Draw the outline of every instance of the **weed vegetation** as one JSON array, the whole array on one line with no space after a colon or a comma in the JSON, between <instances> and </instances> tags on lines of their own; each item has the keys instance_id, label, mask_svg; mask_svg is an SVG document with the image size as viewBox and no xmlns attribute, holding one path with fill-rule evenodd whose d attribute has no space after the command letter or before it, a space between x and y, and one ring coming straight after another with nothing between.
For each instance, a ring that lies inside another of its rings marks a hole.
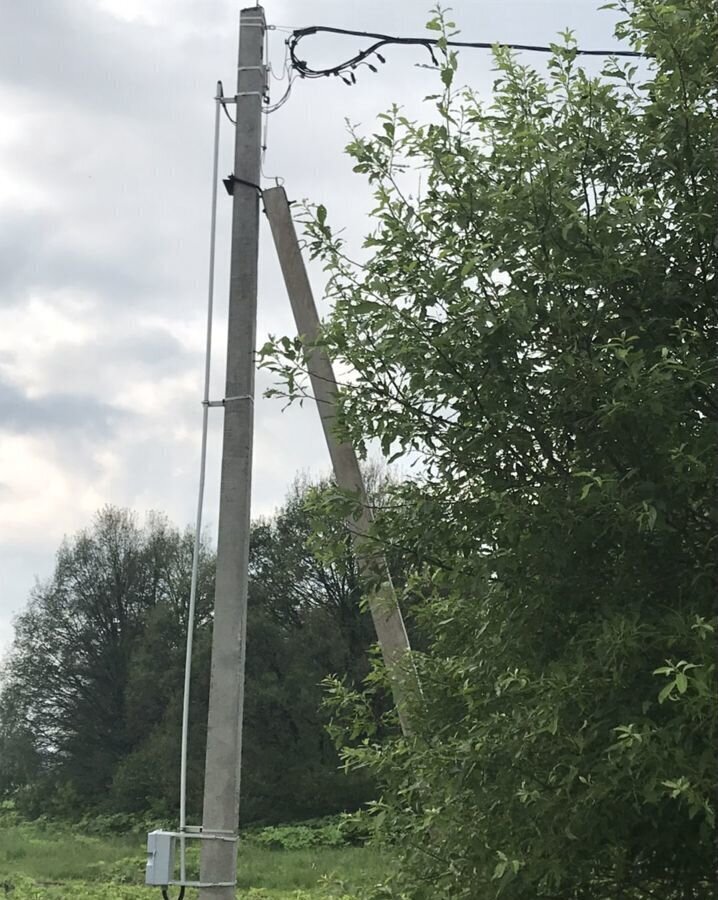
<instances>
[{"instance_id":1,"label":"weed vegetation","mask_svg":"<svg viewBox=\"0 0 718 900\"><path fill-rule=\"evenodd\" d=\"M46 821L26 823L5 818L0 829L0 894L15 900L97 900L111 896L120 900L134 900L159 895L159 890L144 886L144 835L138 831L124 834L92 834ZM251 830L242 841L239 852L237 898L257 900L331 900L353 900L359 890L379 882L387 870L385 858L375 850L346 844L342 836L342 822L338 819L299 825ZM195 850L190 857L190 875L196 872L198 858ZM88 832L100 827L87 822ZM196 892L188 891L187 898L195 896Z\"/></svg>"}]
</instances>

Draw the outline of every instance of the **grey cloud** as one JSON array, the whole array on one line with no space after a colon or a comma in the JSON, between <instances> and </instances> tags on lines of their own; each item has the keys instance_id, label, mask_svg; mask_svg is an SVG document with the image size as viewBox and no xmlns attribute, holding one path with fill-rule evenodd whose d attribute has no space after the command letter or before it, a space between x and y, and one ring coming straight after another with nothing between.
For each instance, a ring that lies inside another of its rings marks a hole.
<instances>
[{"instance_id":1,"label":"grey cloud","mask_svg":"<svg viewBox=\"0 0 718 900\"><path fill-rule=\"evenodd\" d=\"M40 397L30 398L15 386L6 382L0 382L0 427L26 434L49 434L80 430L96 438L109 436L120 422L127 419L128 414L92 397L75 394L52 393Z\"/></svg>"},{"instance_id":2,"label":"grey cloud","mask_svg":"<svg viewBox=\"0 0 718 900\"><path fill-rule=\"evenodd\" d=\"M148 86L161 70L146 49L160 37L147 26L119 22L84 0L36 0L28 3L6 0L3 5L3 27L0 33L0 77L46 99L46 104L59 97L65 104L69 99L74 105L94 108L95 113L136 113L147 107Z\"/></svg>"},{"instance_id":3,"label":"grey cloud","mask_svg":"<svg viewBox=\"0 0 718 900\"><path fill-rule=\"evenodd\" d=\"M190 351L165 330L134 327L126 321L127 310L121 307L112 318L107 317L92 339L81 344L64 345L47 354L42 362L42 379L49 393L62 384L64 396L72 397L93 398L97 399L105 394L113 396L135 383L153 383L166 378L172 378L187 371L196 373L197 391L199 397L202 359L201 354ZM121 425L126 419L114 417L114 408L99 399L97 411L107 411L111 424ZM55 439L61 440L63 429L59 429ZM136 422L141 426L140 413Z\"/></svg>"},{"instance_id":4,"label":"grey cloud","mask_svg":"<svg viewBox=\"0 0 718 900\"><path fill-rule=\"evenodd\" d=\"M112 338L111 346L113 354L130 364L141 364L145 369L157 374L163 374L180 371L184 366L197 365L199 359L197 355L189 351L170 334L164 331L146 329L141 332L132 333Z\"/></svg>"},{"instance_id":5,"label":"grey cloud","mask_svg":"<svg viewBox=\"0 0 718 900\"><path fill-rule=\"evenodd\" d=\"M91 292L109 301L120 299L130 305L138 305L150 295L164 293L166 289L166 277L151 263L155 256L151 244L139 242L133 265L128 265L127 259L120 255L88 253L80 244L62 243L64 221L62 215L43 212L16 212L0 217L0 271L2 275L2 292L0 296L0 306L7 307L24 300L30 293L44 289L73 289Z\"/></svg>"}]
</instances>

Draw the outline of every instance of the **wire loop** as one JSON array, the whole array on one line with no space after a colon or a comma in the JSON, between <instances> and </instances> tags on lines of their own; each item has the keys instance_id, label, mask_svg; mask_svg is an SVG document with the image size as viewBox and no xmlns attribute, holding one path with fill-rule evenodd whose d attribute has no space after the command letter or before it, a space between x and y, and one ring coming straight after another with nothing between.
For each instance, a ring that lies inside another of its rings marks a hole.
<instances>
[{"instance_id":1,"label":"wire loop","mask_svg":"<svg viewBox=\"0 0 718 900\"><path fill-rule=\"evenodd\" d=\"M398 37L385 34L360 31L324 26L311 26L292 31L287 41L292 68L303 78L317 78L338 75L348 84L352 84L356 81L352 74L354 68L372 56L376 56L381 63L385 62L384 57L376 51L387 45L420 46L426 48L435 64L438 64L432 48L439 46L439 39L424 37ZM319 33L327 33L366 38L374 41L367 48L358 52L355 56L333 67L314 69L298 57L297 48L303 38ZM545 53L554 53L555 47L549 46L503 43L453 41L442 39L442 46L475 49L492 49L497 46L515 50ZM609 56L639 58L647 56L639 51L619 50L596 50L575 48L576 55L593 56ZM349 78L342 76L343 72L348 72ZM375 72L376 68L369 64Z\"/></svg>"},{"instance_id":2,"label":"wire loop","mask_svg":"<svg viewBox=\"0 0 718 900\"><path fill-rule=\"evenodd\" d=\"M177 898L177 900L183 900L185 893L185 887L183 884L180 888ZM163 900L170 900L167 887L163 887L161 890Z\"/></svg>"}]
</instances>

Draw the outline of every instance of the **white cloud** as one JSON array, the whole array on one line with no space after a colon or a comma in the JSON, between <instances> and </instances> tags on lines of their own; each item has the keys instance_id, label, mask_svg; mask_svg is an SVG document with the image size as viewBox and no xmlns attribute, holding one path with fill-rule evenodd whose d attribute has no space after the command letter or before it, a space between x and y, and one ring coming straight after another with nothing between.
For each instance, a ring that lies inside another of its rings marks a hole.
<instances>
[{"instance_id":1,"label":"white cloud","mask_svg":"<svg viewBox=\"0 0 718 900\"><path fill-rule=\"evenodd\" d=\"M98 0L98 9L123 22L130 23L140 23L157 27L162 21L162 8L165 4L158 2L154 3L149 0Z\"/></svg>"},{"instance_id":2,"label":"white cloud","mask_svg":"<svg viewBox=\"0 0 718 900\"><path fill-rule=\"evenodd\" d=\"M5 490L0 493L0 535L5 539L35 541L40 535L43 540L59 540L66 531L83 526L96 509L103 505L106 477L102 472L90 483L69 476L66 467L54 457L46 442L38 438L19 435L3 434L0 444L0 470Z\"/></svg>"},{"instance_id":3,"label":"white cloud","mask_svg":"<svg viewBox=\"0 0 718 900\"><path fill-rule=\"evenodd\" d=\"M57 381L49 381L47 367L60 353L64 356L75 352L90 341L96 334L96 330L88 320L94 305L92 299L77 293L61 290L47 292L42 296L30 296L21 308L0 308L0 373L22 387L32 397L58 388ZM89 382L90 374L85 372L85 377Z\"/></svg>"}]
</instances>

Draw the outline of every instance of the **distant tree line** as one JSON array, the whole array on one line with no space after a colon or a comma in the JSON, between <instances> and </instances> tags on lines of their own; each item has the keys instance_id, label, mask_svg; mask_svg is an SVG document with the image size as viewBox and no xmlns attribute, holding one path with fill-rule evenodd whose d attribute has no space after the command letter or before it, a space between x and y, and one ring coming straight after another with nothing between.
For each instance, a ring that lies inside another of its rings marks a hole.
<instances>
[{"instance_id":1,"label":"distant tree line","mask_svg":"<svg viewBox=\"0 0 718 900\"><path fill-rule=\"evenodd\" d=\"M128 510L107 507L98 513L90 527L62 543L51 579L35 588L27 608L16 620L14 642L3 670L0 698L0 797L13 798L24 815L80 816L95 812L175 815L178 803L181 702L193 534L176 530L163 515L151 515L142 526ZM370 620L362 614L356 569L349 548L331 563L323 563L307 544L311 526L306 500L317 489L298 483L276 515L252 525L242 812L243 822L294 820L356 807L373 795L368 776L344 773L324 726L321 681L336 673L357 684L368 670L368 649L373 639ZM189 760L189 809L199 822L204 762L215 564L214 552L204 543L201 554L194 643Z\"/></svg>"}]
</instances>

